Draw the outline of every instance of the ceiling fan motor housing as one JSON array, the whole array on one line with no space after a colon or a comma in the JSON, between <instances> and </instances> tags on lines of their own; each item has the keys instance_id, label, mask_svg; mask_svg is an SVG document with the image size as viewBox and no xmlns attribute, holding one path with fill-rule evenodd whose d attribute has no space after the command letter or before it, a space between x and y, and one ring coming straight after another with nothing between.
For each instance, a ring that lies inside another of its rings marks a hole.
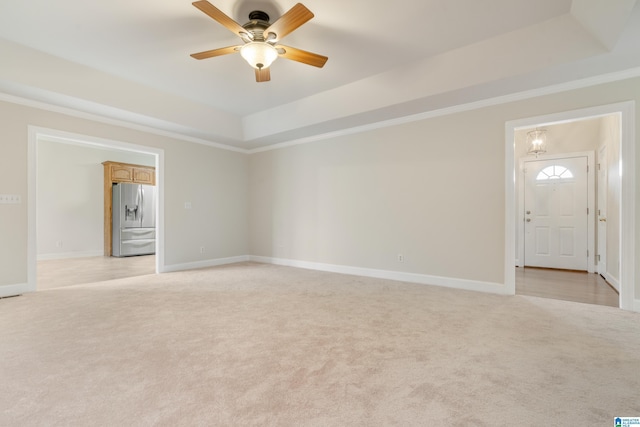
<instances>
[{"instance_id":1,"label":"ceiling fan motor housing","mask_svg":"<svg viewBox=\"0 0 640 427\"><path fill-rule=\"evenodd\" d=\"M268 23L270 19L269 15L266 13L262 11L257 10L249 13L249 19L252 20L259 20L264 21Z\"/></svg>"},{"instance_id":2,"label":"ceiling fan motor housing","mask_svg":"<svg viewBox=\"0 0 640 427\"><path fill-rule=\"evenodd\" d=\"M270 18L268 14L262 11L257 10L250 12L249 17L250 21L243 25L243 29L244 28L251 33L253 37L253 41L265 41L264 32L270 25L269 20Z\"/></svg>"}]
</instances>

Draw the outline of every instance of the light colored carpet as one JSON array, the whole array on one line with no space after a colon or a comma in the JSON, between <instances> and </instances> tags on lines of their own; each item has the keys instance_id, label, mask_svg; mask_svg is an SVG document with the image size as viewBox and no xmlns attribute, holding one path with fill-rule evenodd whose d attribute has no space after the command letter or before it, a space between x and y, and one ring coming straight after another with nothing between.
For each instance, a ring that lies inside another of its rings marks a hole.
<instances>
[{"instance_id":1,"label":"light colored carpet","mask_svg":"<svg viewBox=\"0 0 640 427\"><path fill-rule=\"evenodd\" d=\"M441 425L464 426L610 426L615 416L640 416L640 315L614 308L521 296L508 297L253 263L243 263L221 267L160 275L150 275L45 291L0 300L0 425L22 426L213 425L343 426Z\"/></svg>"}]
</instances>

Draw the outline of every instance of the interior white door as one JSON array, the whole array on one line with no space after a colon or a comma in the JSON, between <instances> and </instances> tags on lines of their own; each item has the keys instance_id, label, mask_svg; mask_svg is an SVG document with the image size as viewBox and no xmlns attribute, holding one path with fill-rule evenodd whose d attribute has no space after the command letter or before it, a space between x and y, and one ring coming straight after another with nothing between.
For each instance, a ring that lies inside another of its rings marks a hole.
<instances>
[{"instance_id":1,"label":"interior white door","mask_svg":"<svg viewBox=\"0 0 640 427\"><path fill-rule=\"evenodd\" d=\"M598 154L597 181L597 216L598 220L597 229L597 255L596 259L597 265L597 270L599 274L604 275L607 270L607 225L606 221L607 215L607 191L608 187L606 146L601 148Z\"/></svg>"},{"instance_id":2,"label":"interior white door","mask_svg":"<svg viewBox=\"0 0 640 427\"><path fill-rule=\"evenodd\" d=\"M562 159L525 161L524 227L525 265L530 266L577 270L588 270L588 216L587 157L573 157Z\"/></svg>"}]
</instances>

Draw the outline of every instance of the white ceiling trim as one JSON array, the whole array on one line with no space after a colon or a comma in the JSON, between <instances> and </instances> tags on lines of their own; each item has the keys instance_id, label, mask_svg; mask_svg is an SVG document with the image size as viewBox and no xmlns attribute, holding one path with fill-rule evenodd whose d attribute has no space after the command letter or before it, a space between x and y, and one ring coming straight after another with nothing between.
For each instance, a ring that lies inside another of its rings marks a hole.
<instances>
[{"instance_id":1,"label":"white ceiling trim","mask_svg":"<svg viewBox=\"0 0 640 427\"><path fill-rule=\"evenodd\" d=\"M623 32L626 24L629 19L631 11L636 4L636 0L618 0L614 3L613 1L591 0L573 0L570 12L581 25L588 31L604 46L609 50L613 49Z\"/></svg>"},{"instance_id":2,"label":"white ceiling trim","mask_svg":"<svg viewBox=\"0 0 640 427\"><path fill-rule=\"evenodd\" d=\"M0 101L21 105L71 116L149 133L235 152L246 154L253 154L340 137L432 118L439 117L532 98L619 81L631 78L640 77L640 66L628 70L606 74L540 88L458 105L378 122L292 140L254 149L244 149L159 129L130 122L106 117L73 109L0 92Z\"/></svg>"},{"instance_id":3,"label":"white ceiling trim","mask_svg":"<svg viewBox=\"0 0 640 427\"><path fill-rule=\"evenodd\" d=\"M541 70L549 66L571 62L607 53L605 49L570 13L543 22L484 40L428 58L399 66L387 71L283 105L243 117L242 123L245 140L254 140L337 119L365 113L432 96L439 95Z\"/></svg>"},{"instance_id":4,"label":"white ceiling trim","mask_svg":"<svg viewBox=\"0 0 640 427\"><path fill-rule=\"evenodd\" d=\"M64 107L41 101L37 101L18 96L0 92L0 101L2 101L66 115L74 117L130 129L195 143L225 150L248 154L248 150L224 144L214 142L174 132L167 131L131 122L107 117L92 113L88 113L80 110Z\"/></svg>"},{"instance_id":5,"label":"white ceiling trim","mask_svg":"<svg viewBox=\"0 0 640 427\"><path fill-rule=\"evenodd\" d=\"M302 138L253 149L247 151L251 154L274 150L318 141L341 136L365 132L377 129L443 116L524 100L546 95L564 92L632 78L640 77L640 67L626 70L549 86L535 89L458 105L378 122L374 123Z\"/></svg>"}]
</instances>

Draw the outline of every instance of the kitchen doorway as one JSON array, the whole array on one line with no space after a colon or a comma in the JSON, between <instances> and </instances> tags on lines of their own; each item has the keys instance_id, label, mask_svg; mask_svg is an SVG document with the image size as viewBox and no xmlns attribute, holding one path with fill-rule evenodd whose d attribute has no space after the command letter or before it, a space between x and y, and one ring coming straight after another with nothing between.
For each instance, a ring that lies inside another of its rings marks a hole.
<instances>
[{"instance_id":1,"label":"kitchen doorway","mask_svg":"<svg viewBox=\"0 0 640 427\"><path fill-rule=\"evenodd\" d=\"M29 154L30 170L29 195L29 291L39 290L160 272L164 257L163 237L161 224L163 217L163 150L155 148L47 129L30 127L30 147ZM157 220L155 227L157 238L155 255L115 259L104 255L103 198L103 160L113 160L153 166L156 170L156 183L158 195L155 209ZM58 184L42 183L47 174L56 179ZM75 184L60 184L74 180Z\"/></svg>"}]
</instances>

